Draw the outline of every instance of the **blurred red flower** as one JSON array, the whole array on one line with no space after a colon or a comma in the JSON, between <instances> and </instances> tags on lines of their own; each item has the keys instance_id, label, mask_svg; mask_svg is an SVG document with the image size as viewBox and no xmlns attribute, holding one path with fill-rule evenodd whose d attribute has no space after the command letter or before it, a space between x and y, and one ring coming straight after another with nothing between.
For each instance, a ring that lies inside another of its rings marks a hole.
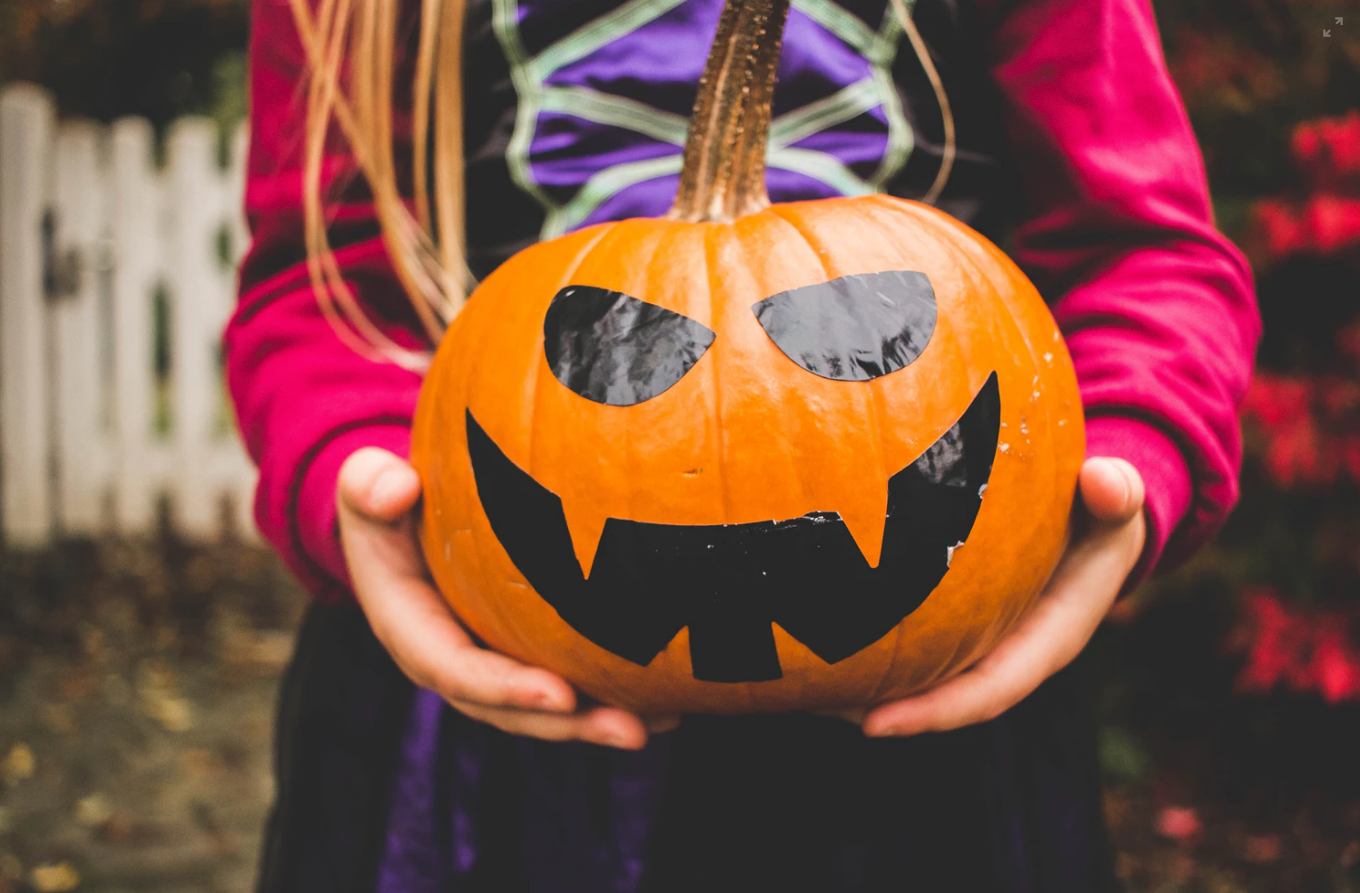
<instances>
[{"instance_id":1,"label":"blurred red flower","mask_svg":"<svg viewBox=\"0 0 1360 893\"><path fill-rule=\"evenodd\" d=\"M1232 651L1245 652L1246 660L1234 683L1238 692L1248 694L1266 694L1281 686L1298 693L1318 693L1329 703L1360 700L1360 648L1352 639L1349 618L1338 612L1309 612L1285 603L1272 588L1259 588L1243 593L1243 622L1229 644Z\"/></svg>"},{"instance_id":2,"label":"blurred red flower","mask_svg":"<svg viewBox=\"0 0 1360 893\"><path fill-rule=\"evenodd\" d=\"M1298 253L1332 254L1360 243L1360 111L1353 111L1346 116L1318 119L1300 124L1293 133L1291 144L1292 156L1306 177L1312 194L1304 200L1263 199L1254 203L1250 216L1254 242L1261 262L1269 262Z\"/></svg>"},{"instance_id":3,"label":"blurred red flower","mask_svg":"<svg viewBox=\"0 0 1360 893\"><path fill-rule=\"evenodd\" d=\"M1296 128L1292 140L1292 153L1299 166L1308 176L1314 187L1328 191L1347 191L1346 187L1360 186L1360 110L1352 110L1348 115L1305 122Z\"/></svg>"},{"instance_id":4,"label":"blurred red flower","mask_svg":"<svg viewBox=\"0 0 1360 893\"><path fill-rule=\"evenodd\" d=\"M1264 261L1275 261L1297 253L1332 254L1360 243L1360 199L1320 192L1302 202L1279 199L1263 199L1254 203L1251 213L1255 242L1261 246Z\"/></svg>"},{"instance_id":5,"label":"blurred red flower","mask_svg":"<svg viewBox=\"0 0 1360 893\"><path fill-rule=\"evenodd\" d=\"M1286 376L1262 372L1251 383L1243 405L1244 420L1256 435L1261 462L1271 479L1282 488L1335 484L1344 478L1360 484L1360 382L1338 376ZM1360 332L1348 329L1337 336L1343 354L1360 347Z\"/></svg>"}]
</instances>

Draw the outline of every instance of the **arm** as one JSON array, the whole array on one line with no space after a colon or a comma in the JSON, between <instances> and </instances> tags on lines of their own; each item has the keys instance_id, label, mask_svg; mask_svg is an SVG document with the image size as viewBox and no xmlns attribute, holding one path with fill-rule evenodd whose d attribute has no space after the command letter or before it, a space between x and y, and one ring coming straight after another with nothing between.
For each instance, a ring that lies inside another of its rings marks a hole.
<instances>
[{"instance_id":1,"label":"arm","mask_svg":"<svg viewBox=\"0 0 1360 893\"><path fill-rule=\"evenodd\" d=\"M1081 473L1074 540L1034 607L992 653L962 675L919 695L878 707L862 719L866 734L895 735L950 729L993 718L1019 702L1081 651L1122 589L1148 572L1162 556L1182 558L1216 531L1236 499L1240 445L1236 411L1247 384L1259 325L1249 271L1242 256L1214 229L1202 162L1183 107L1165 68L1148 0L995 0L990 47L994 74L1006 107L1006 128L1026 193L1027 208L1011 252L1045 295L1060 295L1053 308L1073 356L1087 414L1088 459Z\"/></svg>"},{"instance_id":2,"label":"arm","mask_svg":"<svg viewBox=\"0 0 1360 893\"><path fill-rule=\"evenodd\" d=\"M321 312L307 274L303 230L302 187L303 54L286 0L255 0L251 54L251 145L246 202L253 240L241 272L241 299L225 335L227 378L247 447L261 471L255 507L259 527L310 591L330 602L355 599L398 666L417 684L437 692L459 711L511 733L556 740L577 739L632 749L646 742L647 729L638 717L613 708L581 705L565 680L480 647L459 624L429 581L415 533L414 514L422 483L404 458L421 377L391 364L369 360L342 342ZM389 337L406 348L420 346L414 315L390 265L378 231L374 210L348 154L332 147L325 162L323 194L337 197L327 209L338 263L348 285ZM653 719L654 730L674 721Z\"/></svg>"},{"instance_id":3,"label":"arm","mask_svg":"<svg viewBox=\"0 0 1360 893\"><path fill-rule=\"evenodd\" d=\"M1074 358L1088 420L1088 455L1128 459L1146 482L1148 542L1136 577L1152 569L1164 552L1168 563L1185 557L1217 531L1236 500L1241 447L1236 411L1248 383L1259 325L1250 271L1242 255L1215 229L1202 160L1184 109L1165 66L1148 0L1032 0L1009 4L989 41L995 76L1007 110L1006 131L1020 170L1026 206L1011 253L1050 301Z\"/></svg>"},{"instance_id":4,"label":"arm","mask_svg":"<svg viewBox=\"0 0 1360 893\"><path fill-rule=\"evenodd\" d=\"M420 379L416 374L360 356L339 340L318 306L306 268L302 208L303 120L305 105L302 50L286 0L257 0L253 8L251 59L251 135L245 204L253 242L241 269L240 302L225 334L226 373L247 448L260 470L255 516L262 532L312 594L326 601L350 600L348 573L336 534L335 481L342 461L361 446L377 446L404 457ZM405 296L388 263L371 203L351 159L337 140L326 157L323 194L336 196L331 237L347 282L392 337L411 347L419 343Z\"/></svg>"}]
</instances>

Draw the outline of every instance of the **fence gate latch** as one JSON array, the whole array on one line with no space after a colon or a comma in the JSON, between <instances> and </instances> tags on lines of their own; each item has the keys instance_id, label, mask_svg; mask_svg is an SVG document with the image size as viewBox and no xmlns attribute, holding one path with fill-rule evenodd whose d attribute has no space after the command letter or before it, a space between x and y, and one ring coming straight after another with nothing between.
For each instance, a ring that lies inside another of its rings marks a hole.
<instances>
[{"instance_id":1,"label":"fence gate latch","mask_svg":"<svg viewBox=\"0 0 1360 893\"><path fill-rule=\"evenodd\" d=\"M82 263L80 249L73 247L63 251L59 251L56 244L56 222L54 213L50 209L44 213L42 221L43 271L44 294L48 301L52 301L71 296L79 292Z\"/></svg>"}]
</instances>

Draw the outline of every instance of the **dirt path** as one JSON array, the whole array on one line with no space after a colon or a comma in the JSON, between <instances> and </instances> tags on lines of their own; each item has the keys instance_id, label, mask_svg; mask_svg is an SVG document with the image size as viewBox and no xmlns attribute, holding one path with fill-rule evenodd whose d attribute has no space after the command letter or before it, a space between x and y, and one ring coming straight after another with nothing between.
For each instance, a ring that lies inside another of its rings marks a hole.
<instances>
[{"instance_id":1,"label":"dirt path","mask_svg":"<svg viewBox=\"0 0 1360 893\"><path fill-rule=\"evenodd\" d=\"M236 893L250 889L257 861L260 829L272 791L269 762L276 680L287 659L301 597L269 556L250 550L173 551L172 561L160 562L159 550L105 547L76 549L34 560L11 559L5 569L0 613L0 892L77 890L101 893Z\"/></svg>"}]
</instances>

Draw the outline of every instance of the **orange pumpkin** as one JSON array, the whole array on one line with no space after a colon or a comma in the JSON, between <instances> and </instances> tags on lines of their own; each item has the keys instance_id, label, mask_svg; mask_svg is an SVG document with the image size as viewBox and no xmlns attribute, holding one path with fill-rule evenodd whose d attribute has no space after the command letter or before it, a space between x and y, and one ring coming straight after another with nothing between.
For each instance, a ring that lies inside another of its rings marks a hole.
<instances>
[{"instance_id":1,"label":"orange pumpkin","mask_svg":"<svg viewBox=\"0 0 1360 893\"><path fill-rule=\"evenodd\" d=\"M428 374L415 421L412 457L426 488L421 537L434 579L459 618L491 648L557 672L594 698L644 712L739 712L845 707L899 697L957 673L991 649L1042 589L1065 545L1075 485L1084 450L1081 407L1073 368L1055 323L1036 290L1000 250L969 228L929 206L884 196L770 205L765 195L763 160L774 67L788 0L728 0L696 106L679 196L670 217L603 224L528 248L486 278L445 336Z\"/></svg>"}]
</instances>

